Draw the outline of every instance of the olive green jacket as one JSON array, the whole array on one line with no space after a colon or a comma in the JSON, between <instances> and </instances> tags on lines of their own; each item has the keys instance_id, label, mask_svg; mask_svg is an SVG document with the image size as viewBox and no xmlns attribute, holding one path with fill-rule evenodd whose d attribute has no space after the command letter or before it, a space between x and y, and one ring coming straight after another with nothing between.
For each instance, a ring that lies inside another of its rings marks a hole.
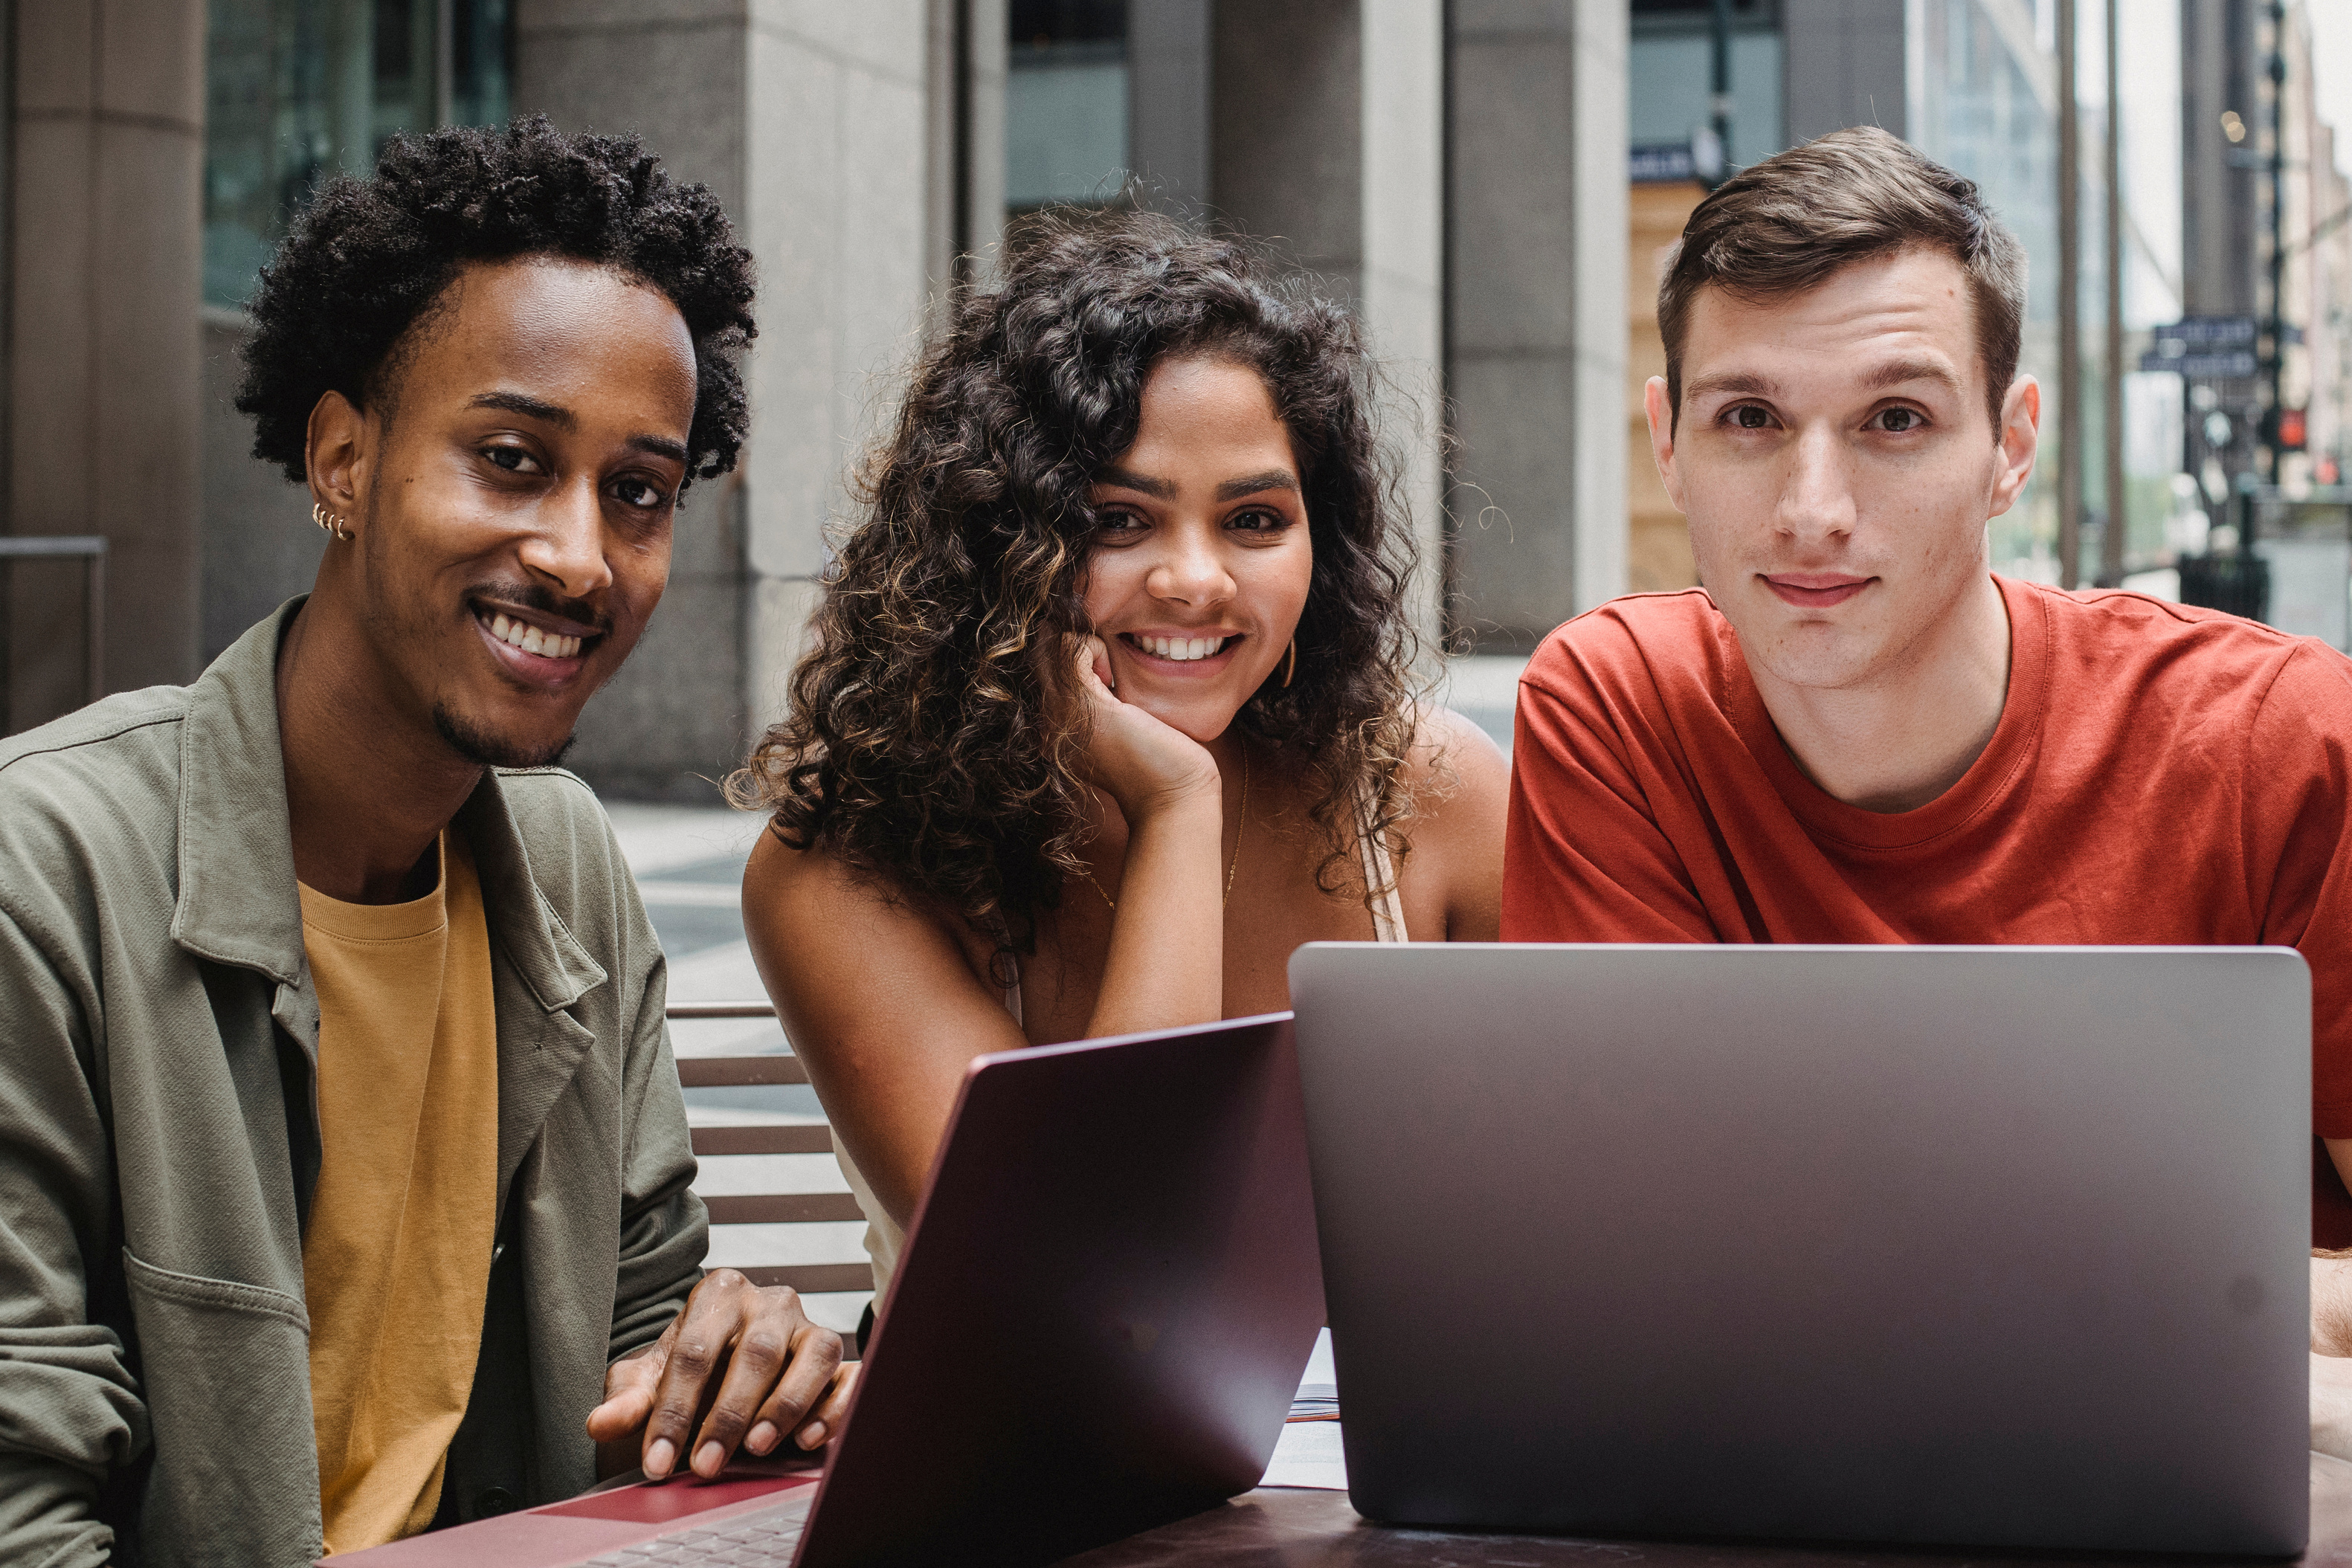
<instances>
[{"instance_id":1,"label":"olive green jacket","mask_svg":"<svg viewBox=\"0 0 2352 1568\"><path fill-rule=\"evenodd\" d=\"M119 695L0 744L0 1563L61 1568L100 1563L293 1568L322 1552L301 1239L320 1156L315 1085L320 1008L305 958L274 695L275 653L299 599L247 633L194 684ZM656 1338L698 1278L708 1231L664 1019L665 962L604 815L577 778L550 768L489 772L454 820L476 858L490 936L499 1057L498 1245L473 1397L448 1460L442 1521L568 1495L593 1483L594 1452L583 1427L610 1361Z\"/></svg>"}]
</instances>

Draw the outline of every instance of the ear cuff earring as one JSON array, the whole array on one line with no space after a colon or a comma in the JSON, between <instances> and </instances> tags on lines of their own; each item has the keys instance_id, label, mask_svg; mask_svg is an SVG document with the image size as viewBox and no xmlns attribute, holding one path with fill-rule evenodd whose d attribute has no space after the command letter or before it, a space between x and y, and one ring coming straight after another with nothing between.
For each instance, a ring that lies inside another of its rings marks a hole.
<instances>
[{"instance_id":1,"label":"ear cuff earring","mask_svg":"<svg viewBox=\"0 0 2352 1568\"><path fill-rule=\"evenodd\" d=\"M1290 642L1287 652L1285 672L1281 685L1286 690L1290 686L1295 672L1297 661L1297 644L1295 636Z\"/></svg>"},{"instance_id":2,"label":"ear cuff earring","mask_svg":"<svg viewBox=\"0 0 2352 1568\"><path fill-rule=\"evenodd\" d=\"M348 541L355 537L353 531L349 528L341 517L326 512L322 504L314 502L313 517L319 527L338 540Z\"/></svg>"}]
</instances>

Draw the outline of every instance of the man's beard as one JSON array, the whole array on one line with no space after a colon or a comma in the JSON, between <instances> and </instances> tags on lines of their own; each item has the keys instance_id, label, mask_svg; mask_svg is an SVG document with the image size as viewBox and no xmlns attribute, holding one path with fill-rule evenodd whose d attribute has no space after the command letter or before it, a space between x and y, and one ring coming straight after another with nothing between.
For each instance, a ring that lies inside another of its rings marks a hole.
<instances>
[{"instance_id":1,"label":"man's beard","mask_svg":"<svg viewBox=\"0 0 2352 1568\"><path fill-rule=\"evenodd\" d=\"M576 740L576 731L551 746L530 749L468 721L444 704L436 703L431 716L436 734L464 759L478 766L514 768L550 767L558 764Z\"/></svg>"}]
</instances>

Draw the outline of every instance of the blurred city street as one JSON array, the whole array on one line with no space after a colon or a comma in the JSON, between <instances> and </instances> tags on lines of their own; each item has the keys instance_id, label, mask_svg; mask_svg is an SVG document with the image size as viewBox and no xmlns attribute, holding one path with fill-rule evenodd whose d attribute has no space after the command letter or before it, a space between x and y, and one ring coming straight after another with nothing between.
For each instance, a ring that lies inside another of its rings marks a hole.
<instances>
[{"instance_id":1,"label":"blurred city street","mask_svg":"<svg viewBox=\"0 0 2352 1568\"><path fill-rule=\"evenodd\" d=\"M258 270L323 181L367 172L395 134L544 113L557 129L631 129L678 179L707 183L776 287L760 298L753 417L740 465L686 497L662 609L626 664L586 709L570 763L608 800L700 803L775 713L838 525L856 511L845 474L883 426L904 369L951 287L989 284L1043 214L1139 203L1246 236L1356 316L1382 368L1382 434L1401 464L1394 499L1429 577L1416 591L1424 638L1479 654L1522 656L1556 625L1621 593L1689 588L1696 571L1683 520L1654 471L1641 399L1666 360L1654 304L1658 267L1697 204L1732 172L1842 127L1875 123L1976 184L2030 256L2020 367L2042 386L2041 455L2024 495L1990 526L1996 570L2067 587L2126 585L2352 646L2352 4L2331 0L1582 0L1538 7L1097 0L908 0L812 9L771 47L740 6L719 22L686 0L153 0L154 27L96 28L97 0L0 1L16 39L5 193L8 465L0 559L0 734L25 730L107 692L188 680L259 616L309 586L320 558L307 493L252 456L253 427L235 407ZM89 139L115 135L107 80L141 83L142 119L107 181L87 177ZM129 407L153 438L142 463L110 466L100 455ZM30 239L101 234L103 261Z\"/></svg>"}]
</instances>

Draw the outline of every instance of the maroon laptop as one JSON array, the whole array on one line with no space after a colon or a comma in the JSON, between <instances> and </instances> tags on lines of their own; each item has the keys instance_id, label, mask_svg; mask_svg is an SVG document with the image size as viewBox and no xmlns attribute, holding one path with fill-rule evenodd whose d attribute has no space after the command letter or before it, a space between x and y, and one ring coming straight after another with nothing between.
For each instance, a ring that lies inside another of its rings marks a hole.
<instances>
[{"instance_id":1,"label":"maroon laptop","mask_svg":"<svg viewBox=\"0 0 2352 1568\"><path fill-rule=\"evenodd\" d=\"M849 1417L819 1469L805 1462L740 1462L715 1482L637 1483L333 1559L336 1568L509 1568L713 1563L828 1568L904 1563L1042 1564L1198 1511L1254 1487L1265 1470L1324 1314L1290 1016L1283 1015L985 1056L972 1062L875 1334Z\"/></svg>"}]
</instances>

